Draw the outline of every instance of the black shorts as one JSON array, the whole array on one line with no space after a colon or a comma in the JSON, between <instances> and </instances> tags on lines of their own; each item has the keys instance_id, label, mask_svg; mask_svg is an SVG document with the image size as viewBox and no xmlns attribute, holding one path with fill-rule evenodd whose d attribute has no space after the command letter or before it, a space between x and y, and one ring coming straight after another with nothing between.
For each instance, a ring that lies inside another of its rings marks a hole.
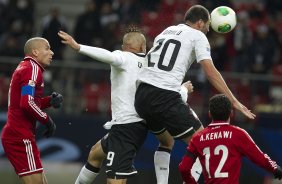
<instances>
[{"instance_id":1,"label":"black shorts","mask_svg":"<svg viewBox=\"0 0 282 184\"><path fill-rule=\"evenodd\" d=\"M121 124L112 126L109 132L101 141L102 148L105 153L107 153L106 163L106 173L108 178L117 179L124 179L136 174L137 172L133 165L134 159L137 153L145 141L147 136L148 128L144 122L135 122L137 123Z\"/></svg>"},{"instance_id":2,"label":"black shorts","mask_svg":"<svg viewBox=\"0 0 282 184\"><path fill-rule=\"evenodd\" d=\"M135 97L135 106L136 110L140 117L146 120L148 128L155 134L160 134L166 130L176 139L182 139L190 136L198 129L203 125L193 110L189 106L188 104L184 103L179 93L174 91L167 90L161 89L145 83L141 83L138 88Z\"/></svg>"}]
</instances>

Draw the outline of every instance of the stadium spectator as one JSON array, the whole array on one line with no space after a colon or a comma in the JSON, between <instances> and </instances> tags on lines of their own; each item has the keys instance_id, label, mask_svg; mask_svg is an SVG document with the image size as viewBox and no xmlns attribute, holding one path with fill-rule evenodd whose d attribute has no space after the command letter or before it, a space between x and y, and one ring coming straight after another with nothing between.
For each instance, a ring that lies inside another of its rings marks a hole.
<instances>
[{"instance_id":1,"label":"stadium spectator","mask_svg":"<svg viewBox=\"0 0 282 184\"><path fill-rule=\"evenodd\" d=\"M75 24L74 33L74 37L79 43L87 45L96 45L98 44L96 43L101 41L97 40L101 35L100 15L97 8L96 3L93 1L87 1L85 5L85 11L81 14L78 17Z\"/></svg>"},{"instance_id":2,"label":"stadium spectator","mask_svg":"<svg viewBox=\"0 0 282 184\"><path fill-rule=\"evenodd\" d=\"M65 46L65 45L61 43L59 37L58 39L57 33L60 29L61 30L67 31L67 23L65 18L62 14L61 16L60 9L57 7L52 7L50 10L49 14L43 17L42 24L42 37L47 39L49 42L51 47L54 52L55 53L53 58L56 59L63 59L63 53Z\"/></svg>"},{"instance_id":3,"label":"stadium spectator","mask_svg":"<svg viewBox=\"0 0 282 184\"><path fill-rule=\"evenodd\" d=\"M26 38L27 40L27 36L24 32L23 27L23 22L19 20L17 20L12 23L7 31L0 36L0 55L7 56L15 56L19 57L23 55L23 53L22 49L25 43Z\"/></svg>"},{"instance_id":4,"label":"stadium spectator","mask_svg":"<svg viewBox=\"0 0 282 184\"><path fill-rule=\"evenodd\" d=\"M234 183L239 183L239 177L242 157L246 156L256 164L270 172L273 173L274 177L278 179L282 179L282 171L281 167L277 165L275 161L271 160L269 156L261 151L246 131L236 126L230 125L230 119L232 115L232 105L228 97L222 94L219 94L212 97L209 102L209 114L212 120L212 121L204 130L193 136L186 153L179 165L179 169L185 184L192 184L197 183L191 175L191 168L196 158L198 157L204 169L203 170L205 181L206 184L219 183L229 184Z\"/></svg>"},{"instance_id":5,"label":"stadium spectator","mask_svg":"<svg viewBox=\"0 0 282 184\"><path fill-rule=\"evenodd\" d=\"M100 20L102 31L103 29L102 35L103 43L103 47L108 50L115 50L117 46L118 40L119 37L120 39L119 30L119 24L120 18L118 14L112 8L111 4L106 2L103 2L101 6L100 13Z\"/></svg>"},{"instance_id":6,"label":"stadium spectator","mask_svg":"<svg viewBox=\"0 0 282 184\"><path fill-rule=\"evenodd\" d=\"M54 53L50 50L49 42L46 39L38 37L34 37L27 41L24 47L25 58L18 66L14 72L11 81L8 98L8 118L1 135L2 143L5 153L23 184L47 184L47 180L45 176L40 158L40 153L35 141L36 127L36 121L40 122L47 128L43 135L48 138L54 134L56 126L48 114L47 114L42 110L51 106L55 108L59 108L63 100L62 95L54 92L49 96L43 97L44 83L42 74L43 74L45 67L49 66L51 62Z\"/></svg>"},{"instance_id":7,"label":"stadium spectator","mask_svg":"<svg viewBox=\"0 0 282 184\"><path fill-rule=\"evenodd\" d=\"M274 63L274 59L275 51L276 51L278 47L277 43L269 33L268 27L263 24L258 26L256 30L256 35L254 36L254 40L251 45L249 51L249 64L250 72L254 74L267 74L271 72L271 69ZM258 95L268 96L269 92L269 81L261 80L256 80L251 83L252 93L255 97L256 93Z\"/></svg>"}]
</instances>

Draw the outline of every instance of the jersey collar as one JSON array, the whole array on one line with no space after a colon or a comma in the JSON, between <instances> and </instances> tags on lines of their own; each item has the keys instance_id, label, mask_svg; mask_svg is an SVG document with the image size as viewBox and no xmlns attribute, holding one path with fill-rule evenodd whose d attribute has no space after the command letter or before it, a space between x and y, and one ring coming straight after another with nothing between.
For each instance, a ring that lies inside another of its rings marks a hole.
<instances>
[{"instance_id":1,"label":"jersey collar","mask_svg":"<svg viewBox=\"0 0 282 184\"><path fill-rule=\"evenodd\" d=\"M215 120L211 122L208 126L215 126L226 125L230 125L230 123L225 121L215 121Z\"/></svg>"},{"instance_id":2,"label":"jersey collar","mask_svg":"<svg viewBox=\"0 0 282 184\"><path fill-rule=\"evenodd\" d=\"M145 57L145 54L143 53L132 53L140 57Z\"/></svg>"},{"instance_id":3,"label":"jersey collar","mask_svg":"<svg viewBox=\"0 0 282 184\"><path fill-rule=\"evenodd\" d=\"M30 60L35 63L44 71L45 70L43 66L32 57L30 56L26 56L25 55L24 60Z\"/></svg>"}]
</instances>

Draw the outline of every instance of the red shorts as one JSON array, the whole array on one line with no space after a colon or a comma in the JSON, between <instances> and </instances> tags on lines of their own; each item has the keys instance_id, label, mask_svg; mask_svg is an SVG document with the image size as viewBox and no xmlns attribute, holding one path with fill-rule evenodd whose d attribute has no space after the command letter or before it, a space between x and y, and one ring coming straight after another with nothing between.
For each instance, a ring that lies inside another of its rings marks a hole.
<instances>
[{"instance_id":1,"label":"red shorts","mask_svg":"<svg viewBox=\"0 0 282 184\"><path fill-rule=\"evenodd\" d=\"M20 140L2 139L2 144L6 155L13 166L17 174L20 176L30 175L36 173L42 173L43 169L42 164L40 158L40 153L34 139L22 139Z\"/></svg>"}]
</instances>

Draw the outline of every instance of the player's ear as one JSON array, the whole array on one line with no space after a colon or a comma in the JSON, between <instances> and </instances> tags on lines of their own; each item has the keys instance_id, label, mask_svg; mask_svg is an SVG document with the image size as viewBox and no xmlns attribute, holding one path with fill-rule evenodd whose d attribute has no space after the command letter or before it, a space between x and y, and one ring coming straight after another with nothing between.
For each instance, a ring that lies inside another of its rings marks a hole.
<instances>
[{"instance_id":1,"label":"player's ear","mask_svg":"<svg viewBox=\"0 0 282 184\"><path fill-rule=\"evenodd\" d=\"M124 50L124 45L121 45L122 50Z\"/></svg>"},{"instance_id":2,"label":"player's ear","mask_svg":"<svg viewBox=\"0 0 282 184\"><path fill-rule=\"evenodd\" d=\"M205 22L201 19L197 21L197 26L198 28L202 28L204 23Z\"/></svg>"},{"instance_id":3,"label":"player's ear","mask_svg":"<svg viewBox=\"0 0 282 184\"><path fill-rule=\"evenodd\" d=\"M38 50L36 49L32 49L32 54L33 56L37 56L38 54Z\"/></svg>"},{"instance_id":4,"label":"player's ear","mask_svg":"<svg viewBox=\"0 0 282 184\"><path fill-rule=\"evenodd\" d=\"M210 111L208 113L209 118L213 119L212 118Z\"/></svg>"},{"instance_id":5,"label":"player's ear","mask_svg":"<svg viewBox=\"0 0 282 184\"><path fill-rule=\"evenodd\" d=\"M142 53L146 54L146 44L144 43L142 44L140 49Z\"/></svg>"},{"instance_id":6,"label":"player's ear","mask_svg":"<svg viewBox=\"0 0 282 184\"><path fill-rule=\"evenodd\" d=\"M230 118L233 118L234 116L234 111L232 109L230 113Z\"/></svg>"}]
</instances>

